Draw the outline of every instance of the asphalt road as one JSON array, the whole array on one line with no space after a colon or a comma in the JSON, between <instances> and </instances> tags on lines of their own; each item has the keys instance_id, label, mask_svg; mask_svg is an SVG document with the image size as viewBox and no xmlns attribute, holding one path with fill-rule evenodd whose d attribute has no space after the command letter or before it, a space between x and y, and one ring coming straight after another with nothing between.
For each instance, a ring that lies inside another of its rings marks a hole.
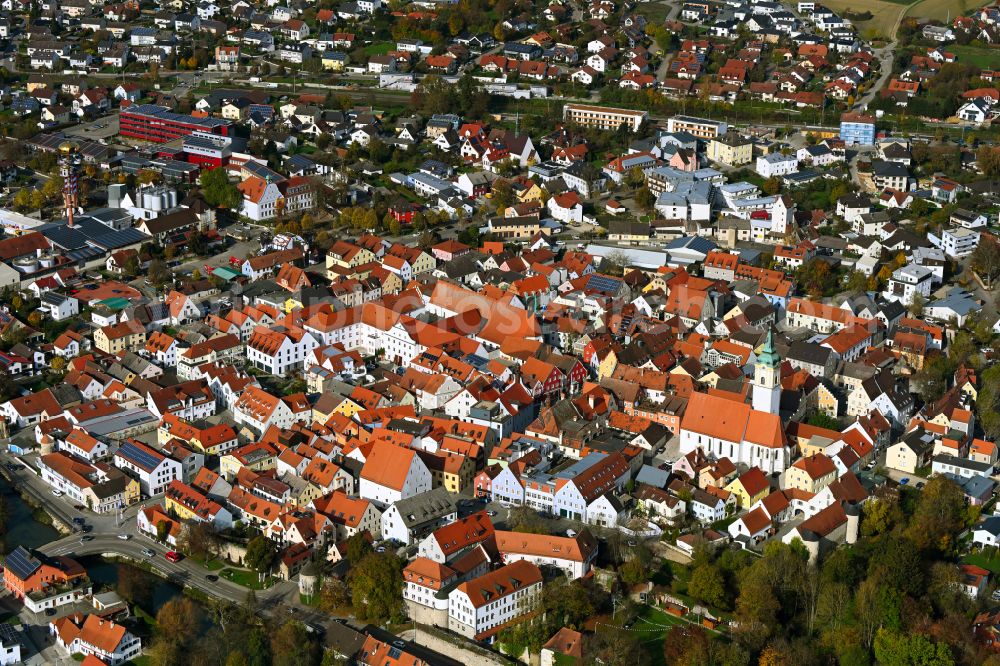
<instances>
[{"instance_id":1,"label":"asphalt road","mask_svg":"<svg viewBox=\"0 0 1000 666\"><path fill-rule=\"evenodd\" d=\"M119 530L119 534L125 534L131 537L127 540L120 539L118 535L91 533L92 539L84 542L80 535L72 535L45 545L40 550L47 555L65 555L69 556L102 555L124 557L149 564L155 572L171 582L196 589L212 597L239 603L245 602L248 592L247 588L217 576L195 561L185 558L173 563L164 558L167 548L144 535L139 534L135 520L131 520ZM284 601L289 592L298 589L294 582L282 581L265 590L255 592L258 603L265 608ZM151 558L142 553L146 548L156 553ZM207 575L212 575L215 580L208 580Z\"/></svg>"},{"instance_id":2,"label":"asphalt road","mask_svg":"<svg viewBox=\"0 0 1000 666\"><path fill-rule=\"evenodd\" d=\"M125 510L120 517L115 514L96 514L88 510L80 511L65 497L55 497L48 486L31 470L23 468L13 473L15 484L45 507L46 511L66 524L72 524L74 518L82 518L92 529L88 534L74 533L46 544L39 549L43 554L73 556L96 555L127 558L135 561L148 563L155 573L178 585L195 589L211 597L241 604L246 601L249 589L222 578L195 561L185 558L176 563L166 560L164 556L168 548L138 531L136 516L142 506L161 503L163 496L155 496ZM254 592L260 613L264 615L285 614L312 625L324 628L337 621L351 618L339 618L316 610L300 602L296 581L279 581L267 589ZM0 464L11 462L37 464L34 456L19 458L10 454L0 441ZM46 654L41 663L52 663L55 656ZM150 558L143 554L143 549L151 549L155 554ZM128 535L129 539L121 539L118 535Z\"/></svg>"}]
</instances>

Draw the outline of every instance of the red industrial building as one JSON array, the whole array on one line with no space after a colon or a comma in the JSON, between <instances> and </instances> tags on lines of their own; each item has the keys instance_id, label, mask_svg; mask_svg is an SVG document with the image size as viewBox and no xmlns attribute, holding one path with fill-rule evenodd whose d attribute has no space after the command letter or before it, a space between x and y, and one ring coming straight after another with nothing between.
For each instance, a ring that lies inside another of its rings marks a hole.
<instances>
[{"instance_id":1,"label":"red industrial building","mask_svg":"<svg viewBox=\"0 0 1000 666\"><path fill-rule=\"evenodd\" d=\"M228 164L232 151L231 145L232 141L229 137L198 131L184 138L183 143L183 153L187 162L199 165L204 168L215 168Z\"/></svg>"},{"instance_id":2,"label":"red industrial building","mask_svg":"<svg viewBox=\"0 0 1000 666\"><path fill-rule=\"evenodd\" d=\"M165 106L149 104L140 104L122 108L119 118L119 134L157 143L162 143L190 135L196 132L228 136L233 125L230 120L208 117L203 118L175 113Z\"/></svg>"}]
</instances>

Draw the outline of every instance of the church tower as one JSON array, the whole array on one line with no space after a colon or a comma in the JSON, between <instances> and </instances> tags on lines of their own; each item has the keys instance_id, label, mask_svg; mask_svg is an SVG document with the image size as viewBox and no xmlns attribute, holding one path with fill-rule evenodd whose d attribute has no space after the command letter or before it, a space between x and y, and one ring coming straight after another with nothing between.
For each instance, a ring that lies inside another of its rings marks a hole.
<instances>
[{"instance_id":1,"label":"church tower","mask_svg":"<svg viewBox=\"0 0 1000 666\"><path fill-rule=\"evenodd\" d=\"M752 405L753 409L774 414L779 414L781 389L780 380L780 369L781 359L775 348L773 328L769 328L763 347L755 365L752 399Z\"/></svg>"}]
</instances>

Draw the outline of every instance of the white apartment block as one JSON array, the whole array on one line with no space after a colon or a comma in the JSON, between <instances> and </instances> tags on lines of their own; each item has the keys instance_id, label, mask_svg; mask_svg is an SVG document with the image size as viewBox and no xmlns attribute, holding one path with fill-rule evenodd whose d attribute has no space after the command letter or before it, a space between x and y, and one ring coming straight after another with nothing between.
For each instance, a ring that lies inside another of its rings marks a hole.
<instances>
[{"instance_id":1,"label":"white apartment block","mask_svg":"<svg viewBox=\"0 0 1000 666\"><path fill-rule=\"evenodd\" d=\"M480 640L488 638L499 628L516 619L533 611L539 603L542 589L542 574L538 567L526 561L518 561L457 586L448 596L448 629L471 639Z\"/></svg>"}]
</instances>

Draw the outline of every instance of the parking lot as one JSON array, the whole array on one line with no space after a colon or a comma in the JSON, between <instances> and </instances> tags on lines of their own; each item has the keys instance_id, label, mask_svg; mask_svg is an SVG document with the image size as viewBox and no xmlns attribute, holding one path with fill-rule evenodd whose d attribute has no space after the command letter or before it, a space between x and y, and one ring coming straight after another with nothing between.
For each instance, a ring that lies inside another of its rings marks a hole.
<instances>
[{"instance_id":1,"label":"parking lot","mask_svg":"<svg viewBox=\"0 0 1000 666\"><path fill-rule=\"evenodd\" d=\"M88 123L84 123L74 127L65 130L65 134L70 137L75 137L95 141L108 141L113 137L117 136L119 129L119 121L117 115L112 115Z\"/></svg>"}]
</instances>

